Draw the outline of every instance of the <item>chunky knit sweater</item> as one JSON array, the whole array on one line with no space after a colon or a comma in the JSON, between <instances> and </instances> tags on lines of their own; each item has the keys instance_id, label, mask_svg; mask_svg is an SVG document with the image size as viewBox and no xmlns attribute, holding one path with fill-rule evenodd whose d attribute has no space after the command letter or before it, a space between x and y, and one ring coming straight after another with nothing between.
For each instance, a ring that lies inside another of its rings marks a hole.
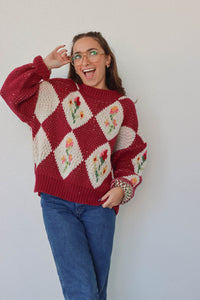
<instances>
[{"instance_id":1,"label":"chunky knit sweater","mask_svg":"<svg viewBox=\"0 0 200 300\"><path fill-rule=\"evenodd\" d=\"M41 56L36 56L32 63L24 65L13 70L7 78L1 90L2 97L17 116L31 127L32 131L34 168L36 181L34 191L39 193L44 192L70 201L92 205L99 205L103 203L98 201L108 190L115 186L122 186L124 193L122 204L130 200L133 196L136 188L142 181L142 173L146 160L146 144L141 137L138 127L138 119L133 101L115 91L99 89L76 83L70 79L54 78L50 79L50 73ZM119 206L115 206L115 212L118 213Z\"/></svg>"}]
</instances>

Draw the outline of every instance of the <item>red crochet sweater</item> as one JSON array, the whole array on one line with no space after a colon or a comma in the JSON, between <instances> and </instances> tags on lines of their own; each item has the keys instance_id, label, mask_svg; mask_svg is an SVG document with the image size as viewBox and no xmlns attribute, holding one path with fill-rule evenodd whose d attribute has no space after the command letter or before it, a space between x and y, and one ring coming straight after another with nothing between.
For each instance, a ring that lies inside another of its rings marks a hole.
<instances>
[{"instance_id":1,"label":"red crochet sweater","mask_svg":"<svg viewBox=\"0 0 200 300\"><path fill-rule=\"evenodd\" d=\"M142 179L141 175L146 161L146 144L142 139L138 131L138 121L134 104L130 99L121 95L115 91L98 89L81 84L77 85L72 79L50 78L50 72L44 63L41 56L37 56L32 63L24 65L13 70L7 78L1 90L1 95L15 114L32 128L33 148L33 156L36 180L34 191L47 193L71 201L92 205L101 205L102 203L98 201L111 187L120 186L124 189L124 196L122 203L129 201L133 196L136 187L140 184ZM119 205L114 209L118 213Z\"/></svg>"}]
</instances>

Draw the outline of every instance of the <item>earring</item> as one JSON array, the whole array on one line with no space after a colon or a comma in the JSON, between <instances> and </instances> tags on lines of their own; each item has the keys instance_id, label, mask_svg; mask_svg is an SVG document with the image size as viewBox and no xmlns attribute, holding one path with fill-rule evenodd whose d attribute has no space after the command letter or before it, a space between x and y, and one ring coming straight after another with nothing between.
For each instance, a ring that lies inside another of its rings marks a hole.
<instances>
[{"instance_id":1,"label":"earring","mask_svg":"<svg viewBox=\"0 0 200 300\"><path fill-rule=\"evenodd\" d=\"M107 65L107 68L111 67L109 66L111 65Z\"/></svg>"}]
</instances>

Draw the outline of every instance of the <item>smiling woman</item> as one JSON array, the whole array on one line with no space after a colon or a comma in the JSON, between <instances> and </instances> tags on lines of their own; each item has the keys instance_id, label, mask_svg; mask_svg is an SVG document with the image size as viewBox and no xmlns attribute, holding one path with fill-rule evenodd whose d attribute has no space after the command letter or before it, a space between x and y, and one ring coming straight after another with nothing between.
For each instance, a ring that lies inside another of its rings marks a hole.
<instances>
[{"instance_id":1,"label":"smiling woman","mask_svg":"<svg viewBox=\"0 0 200 300\"><path fill-rule=\"evenodd\" d=\"M63 45L57 47L43 59L40 55L36 56L32 63L14 69L7 78L1 90L1 95L16 115L31 127L33 140L33 156L36 178L34 191L41 197L41 203L45 227L55 261L65 299L76 300L84 299L91 300L106 300L107 287L115 226L115 219L121 205L131 200L137 186L142 182L142 174L146 161L146 144L140 135L135 105L125 94L118 72L115 58L107 43L99 32L88 32L74 37L70 57ZM70 63L68 78L54 78L50 79L51 69L60 67Z\"/></svg>"},{"instance_id":2,"label":"smiling woman","mask_svg":"<svg viewBox=\"0 0 200 300\"><path fill-rule=\"evenodd\" d=\"M107 56L101 47L98 42L91 37L82 37L75 42L73 48L73 52L72 59L73 57L74 66L76 74L80 77L83 83L89 86L102 89L109 89L106 85L106 67L109 67L111 59L111 56L108 54Z\"/></svg>"},{"instance_id":3,"label":"smiling woman","mask_svg":"<svg viewBox=\"0 0 200 300\"><path fill-rule=\"evenodd\" d=\"M98 63L99 58L102 64L101 75L105 76L105 88L112 90L118 91L120 94L125 95L125 91L122 85L122 81L118 74L117 66L115 57L109 46L107 42L102 35L98 32L87 32L89 33L84 33L76 35L73 40L72 43L71 56L73 60L77 51L81 51L83 55L79 60L82 61L83 57L85 57L85 63L90 63L92 64ZM78 83L82 83L84 78L80 76L77 72L74 62L70 67L68 78L72 79ZM92 48L83 50L78 47L89 47L90 44ZM86 53L83 51L89 51L90 54L84 55ZM96 55L94 55L94 51L91 50L96 50ZM95 65L92 67L95 68ZM99 56L103 56L102 58ZM80 55L82 54L78 53Z\"/></svg>"},{"instance_id":4,"label":"smiling woman","mask_svg":"<svg viewBox=\"0 0 200 300\"><path fill-rule=\"evenodd\" d=\"M83 77L82 80L85 84L86 83L84 79L87 78L85 79L89 80L94 79L96 69L96 64L100 61L100 57L103 53L104 56L106 54L98 49L92 48L84 52L76 52L72 57L71 56L73 65L75 67L76 71L78 67L79 66L82 64L82 71L84 74L85 78ZM101 88L105 88L106 90L105 81L101 87ZM85 56L86 58L86 65L84 68L84 61L83 63ZM87 66L87 61L89 65L93 65L91 66ZM103 72L103 76L105 77L105 72ZM83 73L81 73L80 78L82 74ZM75 72L78 74L77 72L78 71Z\"/></svg>"}]
</instances>

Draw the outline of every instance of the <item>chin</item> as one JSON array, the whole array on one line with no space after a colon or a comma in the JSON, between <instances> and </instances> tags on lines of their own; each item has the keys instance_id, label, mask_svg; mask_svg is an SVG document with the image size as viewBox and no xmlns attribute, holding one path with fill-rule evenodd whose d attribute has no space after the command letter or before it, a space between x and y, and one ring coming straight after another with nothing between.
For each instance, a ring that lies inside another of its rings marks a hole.
<instances>
[{"instance_id":1,"label":"chin","mask_svg":"<svg viewBox=\"0 0 200 300\"><path fill-rule=\"evenodd\" d=\"M82 81L83 83L88 86L92 87L96 87L98 84L94 82L90 82L83 80Z\"/></svg>"}]
</instances>

